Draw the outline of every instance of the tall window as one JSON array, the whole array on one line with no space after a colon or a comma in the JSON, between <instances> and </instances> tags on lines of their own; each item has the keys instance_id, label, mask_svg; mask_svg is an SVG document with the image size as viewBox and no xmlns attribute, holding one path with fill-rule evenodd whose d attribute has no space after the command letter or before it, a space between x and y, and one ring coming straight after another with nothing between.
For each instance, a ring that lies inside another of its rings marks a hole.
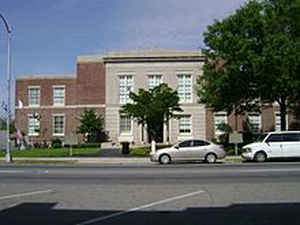
<instances>
[{"instance_id":1,"label":"tall window","mask_svg":"<svg viewBox=\"0 0 300 225\"><path fill-rule=\"evenodd\" d=\"M125 115L121 115L120 118L120 134L122 135L131 134L131 118L129 116Z\"/></svg>"},{"instance_id":2,"label":"tall window","mask_svg":"<svg viewBox=\"0 0 300 225\"><path fill-rule=\"evenodd\" d=\"M39 114L33 113L35 114L29 114L28 117L28 135L31 136L38 136L40 132L40 118Z\"/></svg>"},{"instance_id":3,"label":"tall window","mask_svg":"<svg viewBox=\"0 0 300 225\"><path fill-rule=\"evenodd\" d=\"M148 88L151 89L152 89L157 86L161 84L162 82L162 75L149 75L148 78Z\"/></svg>"},{"instance_id":4,"label":"tall window","mask_svg":"<svg viewBox=\"0 0 300 225\"><path fill-rule=\"evenodd\" d=\"M251 128L253 132L259 133L261 130L261 117L259 113L249 113L248 116L249 121L250 125Z\"/></svg>"},{"instance_id":5,"label":"tall window","mask_svg":"<svg viewBox=\"0 0 300 225\"><path fill-rule=\"evenodd\" d=\"M40 104L40 87L29 87L28 92L28 105L31 106L39 106Z\"/></svg>"},{"instance_id":6,"label":"tall window","mask_svg":"<svg viewBox=\"0 0 300 225\"><path fill-rule=\"evenodd\" d=\"M65 120L65 116L63 115L54 115L53 118L53 135L56 136L63 136L64 134Z\"/></svg>"},{"instance_id":7,"label":"tall window","mask_svg":"<svg viewBox=\"0 0 300 225\"><path fill-rule=\"evenodd\" d=\"M130 92L134 91L133 90L133 76L131 75L122 75L118 78L120 79L119 86L120 100L120 104L122 104L131 103L131 99L129 97Z\"/></svg>"},{"instance_id":8,"label":"tall window","mask_svg":"<svg viewBox=\"0 0 300 225\"><path fill-rule=\"evenodd\" d=\"M281 121L280 112L276 111L278 112L275 112L275 130L277 131L281 131ZM286 115L286 131L288 128L288 115Z\"/></svg>"},{"instance_id":9,"label":"tall window","mask_svg":"<svg viewBox=\"0 0 300 225\"><path fill-rule=\"evenodd\" d=\"M180 116L179 123L179 133L182 134L191 134L192 125L191 116L189 115L182 115L184 116Z\"/></svg>"},{"instance_id":10,"label":"tall window","mask_svg":"<svg viewBox=\"0 0 300 225\"><path fill-rule=\"evenodd\" d=\"M178 77L178 94L180 99L180 103L191 103L192 101L192 76L189 74L179 74Z\"/></svg>"},{"instance_id":11,"label":"tall window","mask_svg":"<svg viewBox=\"0 0 300 225\"><path fill-rule=\"evenodd\" d=\"M65 87L63 86L56 86L58 87L53 87L53 105L64 105L65 103Z\"/></svg>"},{"instance_id":12,"label":"tall window","mask_svg":"<svg viewBox=\"0 0 300 225\"><path fill-rule=\"evenodd\" d=\"M218 112L214 114L215 130L215 135L218 136L223 134L223 132L218 129L218 128L220 124L225 124L223 123L227 124L227 113L225 112Z\"/></svg>"}]
</instances>

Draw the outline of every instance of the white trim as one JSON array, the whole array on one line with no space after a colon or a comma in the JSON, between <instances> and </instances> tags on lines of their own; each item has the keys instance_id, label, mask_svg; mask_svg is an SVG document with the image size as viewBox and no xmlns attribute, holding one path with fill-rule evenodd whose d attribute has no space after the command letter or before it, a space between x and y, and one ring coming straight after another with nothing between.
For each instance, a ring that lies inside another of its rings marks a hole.
<instances>
[{"instance_id":1,"label":"white trim","mask_svg":"<svg viewBox=\"0 0 300 225\"><path fill-rule=\"evenodd\" d=\"M52 85L53 88L65 88L67 86L65 85Z\"/></svg>"},{"instance_id":2,"label":"white trim","mask_svg":"<svg viewBox=\"0 0 300 225\"><path fill-rule=\"evenodd\" d=\"M38 88L40 89L40 85L30 85L32 86L28 86L27 89L31 89Z\"/></svg>"},{"instance_id":3,"label":"white trim","mask_svg":"<svg viewBox=\"0 0 300 225\"><path fill-rule=\"evenodd\" d=\"M36 107L43 109L50 109L61 108L59 109L64 108L69 108L73 109L78 108L104 108L107 106L104 104L98 104L92 105L94 104L91 104L87 105L60 105L62 106L58 105L51 105L35 106L23 106L22 108L18 106L14 107L17 109L25 109L38 108Z\"/></svg>"}]
</instances>

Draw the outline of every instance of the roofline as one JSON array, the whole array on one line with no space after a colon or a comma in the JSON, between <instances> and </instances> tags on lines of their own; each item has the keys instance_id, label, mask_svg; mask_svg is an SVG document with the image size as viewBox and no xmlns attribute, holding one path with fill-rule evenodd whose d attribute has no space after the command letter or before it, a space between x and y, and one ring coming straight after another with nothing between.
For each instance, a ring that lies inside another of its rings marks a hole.
<instances>
[{"instance_id":1,"label":"roofline","mask_svg":"<svg viewBox=\"0 0 300 225\"><path fill-rule=\"evenodd\" d=\"M76 79L76 75L72 74L73 75L27 75L16 77L16 80L33 80L50 79L68 79L73 80L71 79Z\"/></svg>"},{"instance_id":2,"label":"roofline","mask_svg":"<svg viewBox=\"0 0 300 225\"><path fill-rule=\"evenodd\" d=\"M145 62L190 62L204 62L205 58L202 56L161 56L153 57L149 56L145 57L140 57L137 56L133 57L104 57L104 63L126 63Z\"/></svg>"}]
</instances>

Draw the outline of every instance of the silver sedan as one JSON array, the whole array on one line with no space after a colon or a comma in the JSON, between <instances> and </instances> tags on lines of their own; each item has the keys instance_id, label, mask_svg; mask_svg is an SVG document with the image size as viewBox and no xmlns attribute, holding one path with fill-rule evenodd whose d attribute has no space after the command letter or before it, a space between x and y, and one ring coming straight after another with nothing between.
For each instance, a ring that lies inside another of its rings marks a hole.
<instances>
[{"instance_id":1,"label":"silver sedan","mask_svg":"<svg viewBox=\"0 0 300 225\"><path fill-rule=\"evenodd\" d=\"M209 163L215 163L219 159L225 158L226 154L222 146L213 143L205 140L194 139L192 140L186 140L179 143L171 147L158 150L154 154L150 154L150 160L154 162L158 162L162 164L168 164L175 161L197 161L201 160L205 161Z\"/></svg>"}]
</instances>

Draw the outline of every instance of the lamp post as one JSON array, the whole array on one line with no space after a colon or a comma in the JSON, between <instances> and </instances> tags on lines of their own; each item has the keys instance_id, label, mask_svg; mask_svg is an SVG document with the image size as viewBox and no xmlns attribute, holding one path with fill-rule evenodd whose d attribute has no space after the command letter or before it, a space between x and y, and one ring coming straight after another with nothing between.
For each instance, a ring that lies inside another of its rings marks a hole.
<instances>
[{"instance_id":1,"label":"lamp post","mask_svg":"<svg viewBox=\"0 0 300 225\"><path fill-rule=\"evenodd\" d=\"M7 163L11 163L12 161L12 159L10 153L10 120L11 96L11 35L12 31L11 28L3 15L0 14L0 17L4 23L7 33L7 42L8 40L7 47L7 85L8 83L7 92L7 125L7 142L6 155L5 159Z\"/></svg>"}]
</instances>

